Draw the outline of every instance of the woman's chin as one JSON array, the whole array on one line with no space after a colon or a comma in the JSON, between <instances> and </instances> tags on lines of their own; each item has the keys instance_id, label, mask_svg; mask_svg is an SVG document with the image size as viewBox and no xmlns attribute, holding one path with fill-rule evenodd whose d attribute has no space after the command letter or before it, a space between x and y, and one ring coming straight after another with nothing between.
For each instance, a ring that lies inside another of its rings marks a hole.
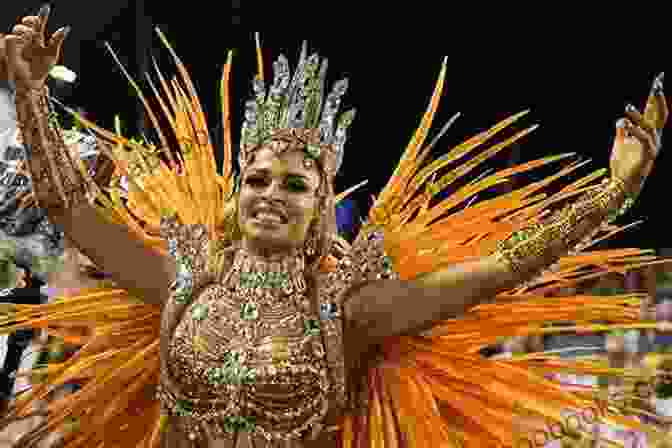
<instances>
[{"instance_id":1,"label":"woman's chin","mask_svg":"<svg viewBox=\"0 0 672 448\"><path fill-rule=\"evenodd\" d=\"M257 248L262 250L283 251L292 246L289 238L286 232L283 232L282 229L276 229L260 228L256 227L247 232L244 237L248 242L251 247Z\"/></svg>"},{"instance_id":2,"label":"woman's chin","mask_svg":"<svg viewBox=\"0 0 672 448\"><path fill-rule=\"evenodd\" d=\"M246 234L247 236L256 240L267 240L271 241L284 240L288 239L286 228L282 225L265 222L253 222L248 226Z\"/></svg>"}]
</instances>

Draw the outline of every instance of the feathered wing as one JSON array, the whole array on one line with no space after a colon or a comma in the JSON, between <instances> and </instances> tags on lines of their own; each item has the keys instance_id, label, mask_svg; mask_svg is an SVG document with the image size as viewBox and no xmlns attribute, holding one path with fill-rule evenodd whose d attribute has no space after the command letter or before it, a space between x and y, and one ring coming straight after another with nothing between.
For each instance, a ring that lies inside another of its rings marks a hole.
<instances>
[{"instance_id":1,"label":"feathered wing","mask_svg":"<svg viewBox=\"0 0 672 448\"><path fill-rule=\"evenodd\" d=\"M511 336L541 334L559 330L548 325L554 322L576 322L577 328L565 328L560 331L588 330L599 331L614 328L644 328L652 325L639 322L640 295L616 297L579 296L547 299L543 293L612 272L624 273L629 269L662 261L647 251L632 249L589 251L591 245L624 229L606 224L550 269L519 288L499 295L494 303L475 307L465 317L440 323L425 336L398 338L382 347L381 361L368 370L369 408L364 414L347 417L344 447L460 447L517 446L519 437L556 437L544 430L550 422L565 424L569 414L596 407L595 394L573 394L544 377L549 373L626 374L596 363L563 360L546 354L530 355L524 358L494 361L482 358L478 351ZM427 159L435 142L425 145L442 90L446 69L444 62L431 102L389 183L375 200L367 221L353 246L370 244L367 233L383 232L385 250L397 274L403 279L411 279L461 261L490 254L501 240L547 213L552 206L591 189L605 171L598 171L564 187L557 194L546 194L546 187L584 165L574 161L547 178L479 202L470 202L476 195L508 181L513 176L572 156L564 155L537 160L499 171L458 187L440 200L436 197L493 156L530 132L532 127L485 147L527 113L518 113L462 143L432 162ZM633 420L602 412L602 421L652 432ZM576 437L590 438L589 426L585 427ZM595 321L607 321L609 325L596 325Z\"/></svg>"}]
</instances>

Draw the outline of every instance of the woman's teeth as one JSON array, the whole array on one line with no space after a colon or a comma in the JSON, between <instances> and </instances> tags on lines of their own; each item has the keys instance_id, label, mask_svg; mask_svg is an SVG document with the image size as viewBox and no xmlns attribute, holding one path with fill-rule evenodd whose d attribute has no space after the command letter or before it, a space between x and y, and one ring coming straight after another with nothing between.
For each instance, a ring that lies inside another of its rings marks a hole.
<instances>
[{"instance_id":1,"label":"woman's teeth","mask_svg":"<svg viewBox=\"0 0 672 448\"><path fill-rule=\"evenodd\" d=\"M283 220L281 216L272 213L264 212L260 212L254 217L257 219L263 221L267 221L279 224L283 224Z\"/></svg>"}]
</instances>

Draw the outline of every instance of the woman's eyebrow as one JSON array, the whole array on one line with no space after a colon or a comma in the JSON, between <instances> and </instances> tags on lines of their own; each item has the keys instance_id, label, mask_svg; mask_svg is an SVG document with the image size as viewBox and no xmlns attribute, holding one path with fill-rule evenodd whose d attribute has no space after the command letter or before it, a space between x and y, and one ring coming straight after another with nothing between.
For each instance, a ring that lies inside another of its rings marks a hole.
<instances>
[{"instance_id":1,"label":"woman's eyebrow","mask_svg":"<svg viewBox=\"0 0 672 448\"><path fill-rule=\"evenodd\" d=\"M270 170L265 168L252 168L246 173L247 175L254 174L259 174L268 175L270 172Z\"/></svg>"}]
</instances>

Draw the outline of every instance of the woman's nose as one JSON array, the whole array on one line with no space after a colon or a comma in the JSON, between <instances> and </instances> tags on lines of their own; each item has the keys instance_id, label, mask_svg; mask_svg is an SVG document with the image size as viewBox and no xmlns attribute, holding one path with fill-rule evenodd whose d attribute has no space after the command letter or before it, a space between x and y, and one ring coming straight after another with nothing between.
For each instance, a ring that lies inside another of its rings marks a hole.
<instances>
[{"instance_id":1,"label":"woman's nose","mask_svg":"<svg viewBox=\"0 0 672 448\"><path fill-rule=\"evenodd\" d=\"M280 182L272 181L264 191L263 194L266 198L273 199L284 199L284 190Z\"/></svg>"}]
</instances>

